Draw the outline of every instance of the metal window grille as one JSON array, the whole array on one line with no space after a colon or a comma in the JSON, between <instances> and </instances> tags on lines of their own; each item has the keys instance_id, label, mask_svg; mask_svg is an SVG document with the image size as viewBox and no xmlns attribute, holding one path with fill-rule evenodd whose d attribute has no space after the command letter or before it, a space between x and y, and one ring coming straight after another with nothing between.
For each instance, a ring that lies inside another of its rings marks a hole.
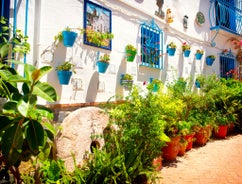
<instances>
[{"instance_id":1,"label":"metal window grille","mask_svg":"<svg viewBox=\"0 0 242 184\"><path fill-rule=\"evenodd\" d=\"M153 68L163 69L163 32L155 23L153 19L149 24L145 23L141 24L141 65L143 66L147 66Z\"/></svg>"},{"instance_id":2,"label":"metal window grille","mask_svg":"<svg viewBox=\"0 0 242 184\"><path fill-rule=\"evenodd\" d=\"M227 78L225 79L232 78L235 70L235 58L232 54L231 56L220 56L220 77Z\"/></svg>"}]
</instances>

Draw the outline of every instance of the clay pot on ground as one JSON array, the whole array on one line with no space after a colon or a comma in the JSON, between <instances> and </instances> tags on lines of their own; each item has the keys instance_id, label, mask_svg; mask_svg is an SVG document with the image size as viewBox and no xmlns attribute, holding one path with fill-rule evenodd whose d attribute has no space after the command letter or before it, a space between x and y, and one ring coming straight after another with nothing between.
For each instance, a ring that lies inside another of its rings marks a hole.
<instances>
[{"instance_id":1,"label":"clay pot on ground","mask_svg":"<svg viewBox=\"0 0 242 184\"><path fill-rule=\"evenodd\" d=\"M191 149L193 145L193 138L195 134L196 133L192 133L192 134L185 135L184 137L187 141L186 151L192 150Z\"/></svg>"},{"instance_id":2,"label":"clay pot on ground","mask_svg":"<svg viewBox=\"0 0 242 184\"><path fill-rule=\"evenodd\" d=\"M193 143L199 146L204 146L207 142L209 135L208 129L205 128L207 127L200 127L198 128L197 126L196 131L194 136L195 142Z\"/></svg>"},{"instance_id":3,"label":"clay pot on ground","mask_svg":"<svg viewBox=\"0 0 242 184\"><path fill-rule=\"evenodd\" d=\"M178 156L183 156L185 154L188 143L186 139L183 137L182 137L179 144L180 145L179 148Z\"/></svg>"},{"instance_id":4,"label":"clay pot on ground","mask_svg":"<svg viewBox=\"0 0 242 184\"><path fill-rule=\"evenodd\" d=\"M214 136L217 138L224 139L226 137L228 128L228 125L222 125L218 126L218 127L214 129Z\"/></svg>"},{"instance_id":5,"label":"clay pot on ground","mask_svg":"<svg viewBox=\"0 0 242 184\"><path fill-rule=\"evenodd\" d=\"M171 139L171 141L166 143L167 145L162 148L162 153L163 151L162 158L166 161L174 161L176 158L178 154L180 146L179 144L181 137L179 136L177 136L169 139Z\"/></svg>"}]
</instances>

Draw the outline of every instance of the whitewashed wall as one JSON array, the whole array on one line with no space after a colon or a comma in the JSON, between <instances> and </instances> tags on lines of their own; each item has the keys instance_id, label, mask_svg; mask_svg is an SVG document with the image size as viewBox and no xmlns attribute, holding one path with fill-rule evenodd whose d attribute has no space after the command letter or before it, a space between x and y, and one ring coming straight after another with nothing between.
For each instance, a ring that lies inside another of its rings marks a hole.
<instances>
[{"instance_id":1,"label":"whitewashed wall","mask_svg":"<svg viewBox=\"0 0 242 184\"><path fill-rule=\"evenodd\" d=\"M212 67L205 64L205 56L212 54L218 55L224 49L231 49L231 44L227 40L232 36L222 32L216 37L216 47L211 47L210 43L215 33L210 31L209 15L209 1L173 0L165 0L163 11L171 9L174 22L170 24L155 15L158 8L155 0L94 0L92 1L112 10L112 31L114 35L112 42L112 51L105 50L83 44L83 35L79 35L73 48L66 48L60 43L57 48L53 48L54 36L64 28L68 26L72 28L83 28L83 0L29 0L29 16L28 33L32 49L27 58L28 63L32 63L39 67L46 65L53 66L53 71L44 79L54 86L58 93L59 97L58 103L68 104L72 103L97 102L103 102L108 100L111 96L118 95L124 95L128 93L119 83L121 73L130 73L134 76L135 84L142 86L144 81L149 81L150 77L158 78L167 83L179 77L188 77L203 73L208 74L215 73L219 74L219 63L218 56ZM135 62L131 63L125 61L125 55L124 48L129 43L135 45L140 51L140 24L144 22L149 22L152 18L164 32L164 49L169 42L174 41L177 45L177 51L175 57L168 57L164 52L164 69L160 70L149 68L139 66L140 58L140 52L136 57ZM55 67L65 60L71 60L76 66L76 73L72 78L72 82L66 86L59 84L55 70ZM97 59L97 54L98 50L101 54L108 53L111 57L110 65L106 74L99 74L96 69L95 63ZM18 12L18 29L24 29L24 25L25 3L21 1ZM184 58L182 54L181 46L183 42L187 42L192 45L192 51L189 58ZM200 10L205 15L206 23L202 26L198 26L195 21L196 15ZM196 49L204 49L205 53L201 61L195 60L195 53ZM188 29L184 29L182 23L184 15L189 16Z\"/></svg>"}]
</instances>

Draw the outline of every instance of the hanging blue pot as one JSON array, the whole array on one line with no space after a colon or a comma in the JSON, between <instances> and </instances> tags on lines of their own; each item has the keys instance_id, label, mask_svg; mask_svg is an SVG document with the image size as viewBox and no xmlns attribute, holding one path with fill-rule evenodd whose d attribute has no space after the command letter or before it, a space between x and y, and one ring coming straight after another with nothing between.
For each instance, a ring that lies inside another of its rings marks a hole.
<instances>
[{"instance_id":1,"label":"hanging blue pot","mask_svg":"<svg viewBox=\"0 0 242 184\"><path fill-rule=\"evenodd\" d=\"M104 62L100 61L99 61L95 64L97 64L99 74L100 73L105 73L109 65L109 63Z\"/></svg>"},{"instance_id":2,"label":"hanging blue pot","mask_svg":"<svg viewBox=\"0 0 242 184\"><path fill-rule=\"evenodd\" d=\"M167 51L169 56L174 56L176 51L176 48L169 48Z\"/></svg>"},{"instance_id":3,"label":"hanging blue pot","mask_svg":"<svg viewBox=\"0 0 242 184\"><path fill-rule=\"evenodd\" d=\"M212 66L213 63L215 59L214 58L210 58L208 56L206 59L206 63L208 66Z\"/></svg>"},{"instance_id":4,"label":"hanging blue pot","mask_svg":"<svg viewBox=\"0 0 242 184\"><path fill-rule=\"evenodd\" d=\"M191 51L190 50L186 50L183 52L184 56L185 57L189 57Z\"/></svg>"},{"instance_id":5,"label":"hanging blue pot","mask_svg":"<svg viewBox=\"0 0 242 184\"><path fill-rule=\"evenodd\" d=\"M200 82L196 80L195 83L196 88L200 88L201 87Z\"/></svg>"},{"instance_id":6,"label":"hanging blue pot","mask_svg":"<svg viewBox=\"0 0 242 184\"><path fill-rule=\"evenodd\" d=\"M199 53L197 53L195 54L196 60L201 60L201 59L203 55L204 54Z\"/></svg>"},{"instance_id":7,"label":"hanging blue pot","mask_svg":"<svg viewBox=\"0 0 242 184\"><path fill-rule=\"evenodd\" d=\"M76 33L72 31L63 31L62 33L63 39L63 43L65 47L72 47L74 44L75 40L77 36L77 33Z\"/></svg>"},{"instance_id":8,"label":"hanging blue pot","mask_svg":"<svg viewBox=\"0 0 242 184\"><path fill-rule=\"evenodd\" d=\"M68 71L60 70L61 71L57 71L58 79L59 79L59 83L62 85L68 85L71 77L72 75L72 71Z\"/></svg>"}]
</instances>

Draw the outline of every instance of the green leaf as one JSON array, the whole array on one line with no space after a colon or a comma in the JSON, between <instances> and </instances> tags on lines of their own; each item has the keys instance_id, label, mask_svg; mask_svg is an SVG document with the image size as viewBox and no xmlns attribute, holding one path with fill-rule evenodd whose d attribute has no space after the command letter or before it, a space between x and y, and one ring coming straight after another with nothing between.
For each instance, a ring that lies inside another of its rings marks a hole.
<instances>
[{"instance_id":1,"label":"green leaf","mask_svg":"<svg viewBox=\"0 0 242 184\"><path fill-rule=\"evenodd\" d=\"M1 134L4 130L12 125L12 120L8 118L10 117L5 116L0 116L0 136L1 138Z\"/></svg>"},{"instance_id":2,"label":"green leaf","mask_svg":"<svg viewBox=\"0 0 242 184\"><path fill-rule=\"evenodd\" d=\"M34 120L30 120L27 127L26 128L26 136L28 144L30 148L33 153L34 154L38 154L39 150L39 147L44 145L44 130L40 123L38 121Z\"/></svg>"},{"instance_id":3,"label":"green leaf","mask_svg":"<svg viewBox=\"0 0 242 184\"><path fill-rule=\"evenodd\" d=\"M45 117L48 119L52 120L54 118L54 114L53 114L52 110L44 106L40 105L36 105L36 111L35 109L37 115L38 113L38 116Z\"/></svg>"},{"instance_id":4,"label":"green leaf","mask_svg":"<svg viewBox=\"0 0 242 184\"><path fill-rule=\"evenodd\" d=\"M9 114L16 115L17 113L17 103L12 101L9 101L5 103L3 107L3 114Z\"/></svg>"},{"instance_id":5,"label":"green leaf","mask_svg":"<svg viewBox=\"0 0 242 184\"><path fill-rule=\"evenodd\" d=\"M36 70L36 69L33 65L27 64L25 64L24 67L25 78L29 81L32 81L32 72Z\"/></svg>"},{"instance_id":6,"label":"green leaf","mask_svg":"<svg viewBox=\"0 0 242 184\"><path fill-rule=\"evenodd\" d=\"M12 82L25 82L27 83L30 82L23 77L19 75L11 75L8 79L7 81Z\"/></svg>"},{"instance_id":7,"label":"green leaf","mask_svg":"<svg viewBox=\"0 0 242 184\"><path fill-rule=\"evenodd\" d=\"M39 72L38 71L38 76L36 76L35 81L39 81L41 77L42 77L48 73L52 70L52 67L50 66L45 66L43 67L38 70Z\"/></svg>"},{"instance_id":8,"label":"green leaf","mask_svg":"<svg viewBox=\"0 0 242 184\"><path fill-rule=\"evenodd\" d=\"M3 44L1 44L0 47L0 58L3 58L8 55L9 48L9 44L7 43Z\"/></svg>"},{"instance_id":9,"label":"green leaf","mask_svg":"<svg viewBox=\"0 0 242 184\"><path fill-rule=\"evenodd\" d=\"M20 155L20 151L18 150L21 150L23 142L23 133L21 127L16 123L15 125L6 130L3 136L2 141L2 153L7 160L10 166L16 163L17 162Z\"/></svg>"},{"instance_id":10,"label":"green leaf","mask_svg":"<svg viewBox=\"0 0 242 184\"><path fill-rule=\"evenodd\" d=\"M57 181L60 177L60 167L59 167L57 162L54 160L52 160L48 171L46 172L48 172L48 176L50 180Z\"/></svg>"},{"instance_id":11,"label":"green leaf","mask_svg":"<svg viewBox=\"0 0 242 184\"><path fill-rule=\"evenodd\" d=\"M33 94L34 94L50 102L55 102L57 99L57 95L55 90L52 86L45 82L44 83L40 82L39 82L34 86L33 90Z\"/></svg>"},{"instance_id":12,"label":"green leaf","mask_svg":"<svg viewBox=\"0 0 242 184\"><path fill-rule=\"evenodd\" d=\"M28 116L28 112L30 108L30 106L29 102L25 102L24 99L20 99L17 104L17 108L19 112L22 116L27 117Z\"/></svg>"}]
</instances>

